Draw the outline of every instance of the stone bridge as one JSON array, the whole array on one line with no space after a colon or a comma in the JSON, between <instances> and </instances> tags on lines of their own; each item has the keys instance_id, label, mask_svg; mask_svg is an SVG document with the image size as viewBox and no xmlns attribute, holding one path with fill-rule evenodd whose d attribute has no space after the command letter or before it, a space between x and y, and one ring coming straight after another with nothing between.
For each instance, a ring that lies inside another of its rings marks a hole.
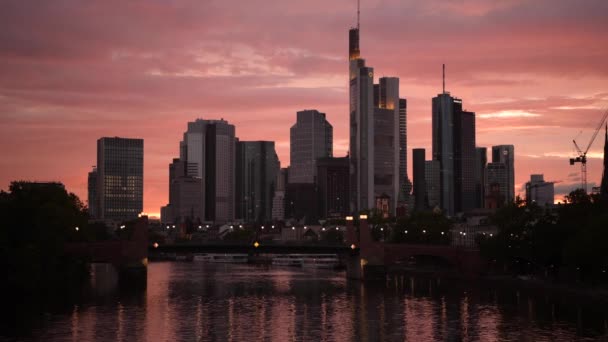
<instances>
[{"instance_id":1,"label":"stone bridge","mask_svg":"<svg viewBox=\"0 0 608 342\"><path fill-rule=\"evenodd\" d=\"M478 250L469 249L444 245L412 244L399 244L379 242L373 240L366 215L360 215L359 235L354 226L352 217L347 217L347 232L346 241L353 248L359 249L359 255L352 258L347 267L348 277L362 279L369 277L373 273L383 273L387 267L395 265L412 257L423 256L429 256L441 259L458 269L461 274L472 277L480 275L485 265Z\"/></svg>"}]
</instances>

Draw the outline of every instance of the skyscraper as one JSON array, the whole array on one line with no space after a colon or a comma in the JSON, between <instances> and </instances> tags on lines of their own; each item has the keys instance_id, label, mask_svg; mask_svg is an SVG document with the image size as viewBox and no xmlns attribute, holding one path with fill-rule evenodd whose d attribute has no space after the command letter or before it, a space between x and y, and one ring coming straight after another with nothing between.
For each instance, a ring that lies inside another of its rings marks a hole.
<instances>
[{"instance_id":1,"label":"skyscraper","mask_svg":"<svg viewBox=\"0 0 608 342\"><path fill-rule=\"evenodd\" d=\"M526 204L535 203L541 206L552 206L554 202L554 182L545 182L543 174L532 174L530 180L530 181L525 184L526 196Z\"/></svg>"},{"instance_id":2,"label":"skyscraper","mask_svg":"<svg viewBox=\"0 0 608 342\"><path fill-rule=\"evenodd\" d=\"M498 162L487 163L486 174L486 194L485 207L494 209L504 206L506 199L508 176L508 170L506 164Z\"/></svg>"},{"instance_id":3,"label":"skyscraper","mask_svg":"<svg viewBox=\"0 0 608 342\"><path fill-rule=\"evenodd\" d=\"M608 124L607 122L605 129L605 137L603 161L604 161L603 166L603 171L600 189L600 194L603 199L608 200Z\"/></svg>"},{"instance_id":4,"label":"skyscraper","mask_svg":"<svg viewBox=\"0 0 608 342\"><path fill-rule=\"evenodd\" d=\"M100 219L117 222L135 219L143 210L143 139L134 139L114 137L102 137L97 142L97 177L98 215Z\"/></svg>"},{"instance_id":5,"label":"skyscraper","mask_svg":"<svg viewBox=\"0 0 608 342\"><path fill-rule=\"evenodd\" d=\"M359 26L349 30L349 87L350 133L349 151L350 165L350 190L351 194L350 207L352 213L377 207L376 203L381 200L383 208L388 208L388 214L395 215L397 206L405 206L409 199L409 191L407 175L407 131L406 122L407 100L399 98L399 79L395 77L381 77L378 84L374 84L374 69L366 66L359 49Z\"/></svg>"},{"instance_id":6,"label":"skyscraper","mask_svg":"<svg viewBox=\"0 0 608 342\"><path fill-rule=\"evenodd\" d=\"M374 145L373 141L374 133L374 123L373 119L374 111L374 99L373 68L365 66L365 60L360 58L359 39L359 27L351 28L349 32L349 80L350 136L349 147L350 169L351 212L357 212L364 209L374 208Z\"/></svg>"},{"instance_id":7,"label":"skyscraper","mask_svg":"<svg viewBox=\"0 0 608 342\"><path fill-rule=\"evenodd\" d=\"M427 205L427 200L425 174L425 149L420 148L416 149L413 149L413 192L415 204L415 210L419 210L418 211L426 209Z\"/></svg>"},{"instance_id":8,"label":"skyscraper","mask_svg":"<svg viewBox=\"0 0 608 342\"><path fill-rule=\"evenodd\" d=\"M313 184L315 180L316 170L316 161L318 158L331 157L333 153L333 128L330 123L326 120L325 114L321 113L316 110L304 110L297 113L297 120L290 130L290 172L289 183L304 183Z\"/></svg>"},{"instance_id":9,"label":"skyscraper","mask_svg":"<svg viewBox=\"0 0 608 342\"><path fill-rule=\"evenodd\" d=\"M515 198L514 193L515 186L514 183L514 145L498 145L496 146L492 146L492 163L503 163L506 168L506 180L504 185L501 184L501 192L504 189L503 195L506 202L509 203L513 202Z\"/></svg>"},{"instance_id":10,"label":"skyscraper","mask_svg":"<svg viewBox=\"0 0 608 342\"><path fill-rule=\"evenodd\" d=\"M193 222L199 222L203 221L202 192L202 179L195 176L188 175L188 162L175 158L169 166L169 204L161 212L161 221L164 223L184 223L188 221Z\"/></svg>"},{"instance_id":11,"label":"skyscraper","mask_svg":"<svg viewBox=\"0 0 608 342\"><path fill-rule=\"evenodd\" d=\"M235 152L236 146L235 127L224 120L208 120L198 119L193 122L189 122L187 130L184 134L183 140L180 144L180 159L186 162L187 175L201 179L202 192L202 215L204 221L225 222L234 220L235 210Z\"/></svg>"},{"instance_id":12,"label":"skyscraper","mask_svg":"<svg viewBox=\"0 0 608 342\"><path fill-rule=\"evenodd\" d=\"M288 178L289 168L281 168L277 174L276 187L274 194L272 206L272 220L283 220L285 217L285 215L286 186L288 182Z\"/></svg>"},{"instance_id":13,"label":"skyscraper","mask_svg":"<svg viewBox=\"0 0 608 342\"><path fill-rule=\"evenodd\" d=\"M236 181L236 218L244 220L246 222L257 222L262 223L272 220L272 203L276 186L277 175L280 168L279 161L275 149L275 143L272 141L238 141L236 151L236 172L237 176Z\"/></svg>"},{"instance_id":14,"label":"skyscraper","mask_svg":"<svg viewBox=\"0 0 608 342\"><path fill-rule=\"evenodd\" d=\"M487 147L476 147L475 162L474 176L475 180L475 208L484 208L485 192L485 188L487 157Z\"/></svg>"},{"instance_id":15,"label":"skyscraper","mask_svg":"<svg viewBox=\"0 0 608 342\"><path fill-rule=\"evenodd\" d=\"M444 88L443 93L434 98L432 102L432 122L433 160L440 161L440 195L441 209L449 216L475 208L475 181L474 177L475 159L475 113L462 110L462 100L451 96Z\"/></svg>"}]
</instances>

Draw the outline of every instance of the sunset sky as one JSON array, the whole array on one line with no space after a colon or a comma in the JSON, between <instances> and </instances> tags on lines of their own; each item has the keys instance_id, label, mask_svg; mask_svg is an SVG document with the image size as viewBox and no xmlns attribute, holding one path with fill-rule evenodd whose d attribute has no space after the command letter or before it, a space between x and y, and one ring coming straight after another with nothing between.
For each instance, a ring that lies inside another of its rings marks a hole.
<instances>
[{"instance_id":1,"label":"sunset sky","mask_svg":"<svg viewBox=\"0 0 608 342\"><path fill-rule=\"evenodd\" d=\"M356 24L356 0L261 0L41 1L11 0L0 2L0 189L6 190L11 180L61 181L86 202L87 173L96 162L96 140L103 136L144 138L144 210L156 214L168 200L168 164L179 155L179 142L189 120L223 118L235 125L240 140L275 140L282 166L289 165L289 130L299 109L316 109L326 114L334 129L334 156L345 156L348 144L348 29ZM608 0L490 0L450 1L361 0L361 55L375 70L375 76L399 76L401 96L408 99L408 173L411 179L411 148L426 147L428 160L431 154L431 98L441 91L441 63L446 63L446 89L463 100L465 109L476 112L477 145L515 144L516 193L532 173L544 173L547 180L562 181L555 187L559 196L580 184L580 165L570 166L567 159L574 156L573 138L586 147L608 101ZM589 152L588 183L600 184L603 130Z\"/></svg>"}]
</instances>

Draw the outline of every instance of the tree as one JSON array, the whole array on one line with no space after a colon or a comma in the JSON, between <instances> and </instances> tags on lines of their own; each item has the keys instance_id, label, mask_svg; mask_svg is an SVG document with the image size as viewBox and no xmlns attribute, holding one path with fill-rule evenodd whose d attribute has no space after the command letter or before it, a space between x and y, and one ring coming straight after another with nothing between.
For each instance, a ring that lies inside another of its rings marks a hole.
<instances>
[{"instance_id":1,"label":"tree","mask_svg":"<svg viewBox=\"0 0 608 342\"><path fill-rule=\"evenodd\" d=\"M0 261L6 273L2 286L6 286L9 290L39 293L46 290L50 293L55 286L64 286L72 280L81 279L87 275L87 269L84 260L64 257L64 243L71 241L82 241L94 238L93 231L89 230L87 225L88 215L85 207L75 195L66 191L61 183L34 183L21 181L10 183L9 192L0 192Z\"/></svg>"}]
</instances>

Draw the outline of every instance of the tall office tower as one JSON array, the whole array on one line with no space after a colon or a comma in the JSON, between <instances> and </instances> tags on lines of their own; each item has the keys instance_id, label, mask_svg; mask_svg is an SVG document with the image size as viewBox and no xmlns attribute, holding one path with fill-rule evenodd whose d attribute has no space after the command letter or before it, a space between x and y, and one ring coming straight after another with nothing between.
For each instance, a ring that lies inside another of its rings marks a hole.
<instances>
[{"instance_id":1,"label":"tall office tower","mask_svg":"<svg viewBox=\"0 0 608 342\"><path fill-rule=\"evenodd\" d=\"M333 152L333 128L330 123L326 120L325 114L321 113L316 110L304 110L297 113L297 120L290 130L290 174L289 183L306 183L310 184L314 183L316 171L316 161L318 158L331 157Z\"/></svg>"},{"instance_id":2,"label":"tall office tower","mask_svg":"<svg viewBox=\"0 0 608 342\"><path fill-rule=\"evenodd\" d=\"M143 139L134 139L114 137L102 137L97 142L97 189L99 212L99 219L117 222L136 219L143 210L143 152L144 144Z\"/></svg>"},{"instance_id":3,"label":"tall office tower","mask_svg":"<svg viewBox=\"0 0 608 342\"><path fill-rule=\"evenodd\" d=\"M277 174L276 187L274 194L272 206L272 221L285 220L285 211L286 189L286 184L288 183L288 179L289 167L287 168L281 168Z\"/></svg>"},{"instance_id":4,"label":"tall office tower","mask_svg":"<svg viewBox=\"0 0 608 342\"><path fill-rule=\"evenodd\" d=\"M235 133L235 127L224 120L208 120L198 119L193 122L189 122L187 130L184 134L183 140L180 144L180 159L187 162L187 175L202 179L202 215L204 221L225 222L234 220L235 210L235 150L236 146Z\"/></svg>"},{"instance_id":5,"label":"tall office tower","mask_svg":"<svg viewBox=\"0 0 608 342\"><path fill-rule=\"evenodd\" d=\"M161 222L166 223L203 222L202 191L202 179L200 178L191 176L187 174L188 162L175 158L169 166L169 204L161 209Z\"/></svg>"},{"instance_id":6,"label":"tall office tower","mask_svg":"<svg viewBox=\"0 0 608 342\"><path fill-rule=\"evenodd\" d=\"M246 222L255 222L262 223L272 220L272 203L276 186L277 175L279 171L280 167L279 161L275 149L275 143L272 141L237 141L236 156L236 202L235 206L236 210L236 218L244 220Z\"/></svg>"},{"instance_id":7,"label":"tall office tower","mask_svg":"<svg viewBox=\"0 0 608 342\"><path fill-rule=\"evenodd\" d=\"M388 212L383 214L386 216L395 215L399 195L399 191L403 186L399 181L404 181L404 177L400 177L399 172L402 160L400 155L401 141L400 130L399 79L392 77L384 77L379 80L377 89L378 107L374 108L373 133L374 167L374 194L376 202L380 196L388 202Z\"/></svg>"},{"instance_id":8,"label":"tall office tower","mask_svg":"<svg viewBox=\"0 0 608 342\"><path fill-rule=\"evenodd\" d=\"M415 204L414 208L419 211L426 209L427 205L426 203L427 201L425 175L425 149L417 148L419 149L413 149L413 175L414 179L413 188L413 193Z\"/></svg>"},{"instance_id":9,"label":"tall office tower","mask_svg":"<svg viewBox=\"0 0 608 342\"><path fill-rule=\"evenodd\" d=\"M350 211L356 213L362 210L373 208L375 203L374 188L374 117L374 97L373 68L365 66L365 60L360 58L359 39L359 26L349 30L349 111L350 131L349 135L350 187L351 194Z\"/></svg>"},{"instance_id":10,"label":"tall office tower","mask_svg":"<svg viewBox=\"0 0 608 342\"><path fill-rule=\"evenodd\" d=\"M503 187L501 184L501 189L504 189L503 195L506 202L509 203L513 202L515 198L514 191L515 186L514 183L514 145L499 145L495 146L492 146L492 163L501 163L505 164L507 174L506 183Z\"/></svg>"},{"instance_id":11,"label":"tall office tower","mask_svg":"<svg viewBox=\"0 0 608 342\"><path fill-rule=\"evenodd\" d=\"M441 203L440 201L441 197L440 188L440 162L436 160L425 161L425 175L426 195L428 202L428 206L432 209L439 208Z\"/></svg>"},{"instance_id":12,"label":"tall office tower","mask_svg":"<svg viewBox=\"0 0 608 342\"><path fill-rule=\"evenodd\" d=\"M88 211L90 218L95 219L99 217L98 210L99 212L98 203L97 180L97 170L95 165L92 170L88 175Z\"/></svg>"},{"instance_id":13,"label":"tall office tower","mask_svg":"<svg viewBox=\"0 0 608 342\"><path fill-rule=\"evenodd\" d=\"M600 195L603 199L608 200L608 123L606 124L605 133L605 140L603 160L604 161L603 166L603 171L601 183L600 188Z\"/></svg>"},{"instance_id":14,"label":"tall office tower","mask_svg":"<svg viewBox=\"0 0 608 342\"><path fill-rule=\"evenodd\" d=\"M399 101L399 193L400 191L399 201L408 203L408 198L410 194L407 188L409 181L407 171L407 103L406 99L401 98Z\"/></svg>"},{"instance_id":15,"label":"tall office tower","mask_svg":"<svg viewBox=\"0 0 608 342\"><path fill-rule=\"evenodd\" d=\"M485 207L493 209L503 207L506 201L506 198L508 178L508 170L506 164L498 162L487 163L486 172L486 192Z\"/></svg>"},{"instance_id":16,"label":"tall office tower","mask_svg":"<svg viewBox=\"0 0 608 342\"><path fill-rule=\"evenodd\" d=\"M487 161L487 147L476 147L474 175L475 179L475 208L484 208L485 192L486 167Z\"/></svg>"},{"instance_id":17,"label":"tall office tower","mask_svg":"<svg viewBox=\"0 0 608 342\"><path fill-rule=\"evenodd\" d=\"M346 216L350 213L349 208L349 161L347 156L340 158L322 158L317 161L317 190L319 201L319 216L322 218L342 218Z\"/></svg>"},{"instance_id":18,"label":"tall office tower","mask_svg":"<svg viewBox=\"0 0 608 342\"><path fill-rule=\"evenodd\" d=\"M535 203L541 206L552 206L554 203L554 182L546 182L544 179L544 175L540 174L532 174L530 180L530 181L525 184L526 198L526 204Z\"/></svg>"},{"instance_id":19,"label":"tall office tower","mask_svg":"<svg viewBox=\"0 0 608 342\"><path fill-rule=\"evenodd\" d=\"M459 212L463 212L475 208L475 181L474 177L475 157L475 113L462 110L462 100L451 96L445 89L444 85L443 93L432 99L433 160L440 161L440 174L441 208L448 216L452 216Z\"/></svg>"}]
</instances>

